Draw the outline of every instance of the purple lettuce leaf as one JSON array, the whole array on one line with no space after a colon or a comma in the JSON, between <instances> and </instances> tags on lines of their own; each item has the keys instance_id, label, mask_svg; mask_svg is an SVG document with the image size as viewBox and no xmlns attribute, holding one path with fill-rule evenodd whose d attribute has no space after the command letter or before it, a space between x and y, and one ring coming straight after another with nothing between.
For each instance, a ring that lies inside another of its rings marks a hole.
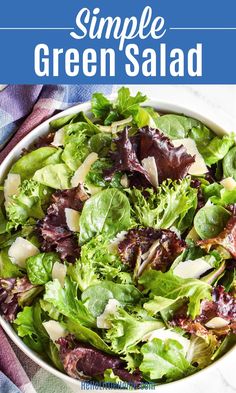
<instances>
[{"instance_id":1,"label":"purple lettuce leaf","mask_svg":"<svg viewBox=\"0 0 236 393\"><path fill-rule=\"evenodd\" d=\"M201 310L199 316L196 317L195 320L191 320L187 315L187 309L185 306L178 310L170 324L180 327L187 332L193 334L197 335L206 336L211 333L215 334L217 336L225 336L231 332L236 333L236 299L232 294L225 291L223 286L218 286L213 289L212 294L212 301L204 300L201 303ZM204 325L209 321L215 317L219 317L226 320L230 323L222 328L207 329Z\"/></svg>"},{"instance_id":2,"label":"purple lettuce leaf","mask_svg":"<svg viewBox=\"0 0 236 393\"><path fill-rule=\"evenodd\" d=\"M119 357L107 354L100 351L89 345L77 341L72 335L69 335L64 338L60 338L57 342L60 346L59 353L62 363L67 374L73 378L80 379L88 379L95 378L102 379L104 376L104 372L108 369L112 369L115 374L125 381L136 383L138 385L141 381L140 373L138 372L131 374L125 369L125 363Z\"/></svg>"},{"instance_id":3,"label":"purple lettuce leaf","mask_svg":"<svg viewBox=\"0 0 236 393\"><path fill-rule=\"evenodd\" d=\"M37 225L38 232L41 242L41 250L48 252L54 251L58 252L62 260L66 260L69 262L73 262L80 256L80 249L78 245L78 241L76 235L71 231L69 229L66 222L65 212L65 208L70 208L78 211L82 210L84 202L88 197L83 189L81 185L79 187L61 191L56 191L52 196L52 203L49 207L46 215L43 220L40 220Z\"/></svg>"},{"instance_id":4,"label":"purple lettuce leaf","mask_svg":"<svg viewBox=\"0 0 236 393\"><path fill-rule=\"evenodd\" d=\"M124 264L130 265L130 268L134 269L140 261L141 255L146 253L155 242L156 246L152 253L148 257L148 262L145 267L140 266L141 270L152 269L159 270L163 272L167 271L176 257L185 249L185 242L178 238L174 232L170 230L156 230L152 228L143 228L139 229L133 229L129 230L125 237L125 239L120 242L118 246L118 250L120 257Z\"/></svg>"},{"instance_id":5,"label":"purple lettuce leaf","mask_svg":"<svg viewBox=\"0 0 236 393\"><path fill-rule=\"evenodd\" d=\"M138 147L137 138L129 138L128 133L128 129L127 126L117 139L113 140L116 146L116 151L111 154L111 157L114 162L113 167L104 171L106 181L111 179L115 172L132 172L130 173L136 172L140 173L146 177L149 180L148 174L139 161L137 155L137 151L136 151Z\"/></svg>"},{"instance_id":6,"label":"purple lettuce leaf","mask_svg":"<svg viewBox=\"0 0 236 393\"><path fill-rule=\"evenodd\" d=\"M157 169L159 181L160 183L168 178L174 180L182 179L186 176L191 165L195 162L195 158L188 154L184 146L174 147L169 138L165 136L158 130L151 128L147 126L140 129L141 137L140 154L139 159L142 160L148 157L154 157L156 162Z\"/></svg>"},{"instance_id":7,"label":"purple lettuce leaf","mask_svg":"<svg viewBox=\"0 0 236 393\"><path fill-rule=\"evenodd\" d=\"M173 146L169 138L163 135L159 130L151 128L147 126L140 129L136 135L129 137L128 134L128 128L125 128L118 138L114 140L116 151L111 153L111 158L114 163L111 169L104 171L105 179L110 180L115 172L119 171L128 173L128 174L131 179L131 186L144 186L151 185L149 175L143 167L141 163L143 159L150 157L154 157L156 163L159 181L159 183L168 178L175 180L181 179L186 176L191 165L195 160L195 158L188 154L184 146L181 146L177 148Z\"/></svg>"},{"instance_id":8,"label":"purple lettuce leaf","mask_svg":"<svg viewBox=\"0 0 236 393\"><path fill-rule=\"evenodd\" d=\"M34 299L43 289L43 287L31 284L26 276L20 278L14 278L0 279L0 311L3 315L7 321L13 322L20 308L26 305L30 305Z\"/></svg>"}]
</instances>

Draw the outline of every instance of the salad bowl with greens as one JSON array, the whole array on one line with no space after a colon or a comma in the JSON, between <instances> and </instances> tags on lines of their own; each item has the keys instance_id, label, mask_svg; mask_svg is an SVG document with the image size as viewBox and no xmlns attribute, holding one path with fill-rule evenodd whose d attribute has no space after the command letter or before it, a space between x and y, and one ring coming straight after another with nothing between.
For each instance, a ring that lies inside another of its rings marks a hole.
<instances>
[{"instance_id":1,"label":"salad bowl with greens","mask_svg":"<svg viewBox=\"0 0 236 393\"><path fill-rule=\"evenodd\" d=\"M80 384L81 380L121 387L127 385L135 388L172 382L192 375L212 364L234 346L236 339L236 158L235 134L226 134L215 125L209 128L210 121L198 121L199 115L191 116L182 108L149 101L141 92L132 97L128 89L123 87L111 102L99 92L93 95L91 102L71 108L39 126L16 146L1 166L0 253L0 301L1 325L12 339L23 351L40 365L64 380Z\"/></svg>"}]
</instances>

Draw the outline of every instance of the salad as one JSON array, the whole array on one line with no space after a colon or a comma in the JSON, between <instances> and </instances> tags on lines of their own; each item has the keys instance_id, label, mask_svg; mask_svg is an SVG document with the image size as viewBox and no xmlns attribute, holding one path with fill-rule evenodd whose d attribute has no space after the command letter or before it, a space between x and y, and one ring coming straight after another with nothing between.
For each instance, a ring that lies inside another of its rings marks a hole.
<instances>
[{"instance_id":1,"label":"salad","mask_svg":"<svg viewBox=\"0 0 236 393\"><path fill-rule=\"evenodd\" d=\"M118 92L117 99L111 102L100 93L93 94L90 113L80 113L51 120L49 134L38 139L12 166L1 188L5 196L0 211L0 312L26 344L43 358L73 378L118 383L126 382L136 387L145 382L156 384L174 381L194 373L214 362L236 343L236 156L235 135L216 136L211 130L198 120L178 114L159 114L155 109L141 105L148 99L141 93L131 97L129 89L123 87Z\"/></svg>"}]
</instances>

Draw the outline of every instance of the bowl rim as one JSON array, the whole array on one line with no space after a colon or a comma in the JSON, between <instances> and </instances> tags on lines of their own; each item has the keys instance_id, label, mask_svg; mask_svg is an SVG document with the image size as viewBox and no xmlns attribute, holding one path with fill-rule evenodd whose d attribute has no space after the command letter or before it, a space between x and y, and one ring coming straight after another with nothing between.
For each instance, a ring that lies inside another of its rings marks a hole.
<instances>
[{"instance_id":1,"label":"bowl rim","mask_svg":"<svg viewBox=\"0 0 236 393\"><path fill-rule=\"evenodd\" d=\"M16 145L7 156L0 165L0 184L2 183L8 171L10 166L19 156L23 148L27 148L29 146L39 137L48 133L50 122L64 116L77 113L81 111L88 112L91 108L91 101L86 101L88 102L78 104L64 110L46 120L36 127L19 142ZM81 388L82 380L77 380L61 372L41 358L37 353L30 349L16 333L10 323L8 322L0 315L0 325L10 338L23 352L26 355L42 368L65 382ZM201 121L218 135L222 136L228 134L231 130L227 130L217 123L205 114L200 113L190 107L188 107L153 98L151 98L145 102L142 106L151 106L157 110L164 112L179 114L183 114L187 116L193 117ZM186 377L179 380L168 383L169 384L156 385L155 389L163 389L169 385L173 387L180 383L191 379L200 377L205 371L205 373L223 362L228 356L234 352L236 346L234 346L226 353L221 357L205 368L192 375ZM116 95L112 95L108 97L112 100L115 100ZM108 390L117 390L112 388Z\"/></svg>"}]
</instances>

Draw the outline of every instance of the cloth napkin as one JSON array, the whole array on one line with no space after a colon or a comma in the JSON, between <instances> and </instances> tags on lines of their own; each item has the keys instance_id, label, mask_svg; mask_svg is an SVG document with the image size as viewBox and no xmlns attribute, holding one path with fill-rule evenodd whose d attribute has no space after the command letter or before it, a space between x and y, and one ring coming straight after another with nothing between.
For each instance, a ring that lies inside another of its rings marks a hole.
<instances>
[{"instance_id":1,"label":"cloth napkin","mask_svg":"<svg viewBox=\"0 0 236 393\"><path fill-rule=\"evenodd\" d=\"M92 93L98 91L107 94L112 94L112 86L106 85L12 85L6 86L0 85L0 164L17 143L34 128L45 120L49 118L55 113L73 105L90 100ZM0 327L0 393L7 393L69 393L72 391L68 385L39 367L30 359L21 352L6 336Z\"/></svg>"}]
</instances>

